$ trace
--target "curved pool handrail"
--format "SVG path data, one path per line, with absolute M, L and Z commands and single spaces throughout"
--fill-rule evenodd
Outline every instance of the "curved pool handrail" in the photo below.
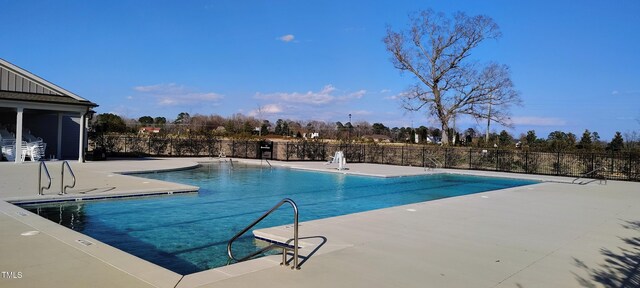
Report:
M 272 249 L 271 246 L 265 249 L 262 249 L 243 258 L 238 259 L 234 255 L 232 251 L 232 246 L 233 242 L 243 235 L 269 215 L 286 203 L 290 204 L 292 206 L 294 213 L 294 226 L 293 239 L 294 243 L 292 249 L 294 253 L 293 260 L 293 264 L 292 269 L 299 269 L 298 264 L 298 209 L 296 203 L 292 199 L 288 198 L 284 198 L 264 214 L 242 230 L 230 239 L 227 246 L 227 250 L 229 258 L 236 261 L 240 262 L 251 258 L 267 250 Z M 287 266 L 288 264 L 286 260 L 286 250 L 290 249 L 292 248 L 281 246 L 279 247 L 283 249 L 283 262 L 280 264 Z
M 38 178 L 38 194 L 40 195 L 44 195 L 44 190 L 46 189 L 50 189 L 52 183 L 52 179 L 49 172 L 45 162 L 44 161 L 40 161 L 39 167 Z M 46 176 L 47 176 L 48 181 L 48 185 L 46 187 L 42 185 L 42 174 L 43 168 L 44 166 L 44 171 Z
M 61 182 L 60 187 L 61 185 L 61 190 L 60 195 L 62 195 L 66 194 L 66 189 L 75 187 L 76 183 L 76 177 L 69 164 L 67 160 L 62 162 L 61 173 Z M 64 185 L 64 184 L 65 165 L 66 166 L 72 178 L 73 182 L 73 184 L 69 185 Z

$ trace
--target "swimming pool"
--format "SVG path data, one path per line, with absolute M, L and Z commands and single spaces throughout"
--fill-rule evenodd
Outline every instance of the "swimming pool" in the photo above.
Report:
M 139 174 L 138 176 L 199 186 L 201 191 L 197 194 L 179 196 L 103 201 L 31 205 L 23 207 L 46 218 L 146 260 L 181 274 L 189 274 L 227 264 L 226 245 L 230 238 L 283 198 L 288 197 L 297 202 L 300 210 L 300 221 L 305 221 L 437 199 L 537 183 L 537 181 L 443 174 L 390 178 L 369 177 L 286 169 L 268 169 L 244 164 L 236 164 L 233 170 L 227 163 L 206 164 L 196 169 L 163 173 Z M 257 228 L 288 224 L 292 222 L 290 209 L 284 208 L 265 219 Z M 240 255 L 256 249 L 252 238 L 249 234 L 234 245 Z

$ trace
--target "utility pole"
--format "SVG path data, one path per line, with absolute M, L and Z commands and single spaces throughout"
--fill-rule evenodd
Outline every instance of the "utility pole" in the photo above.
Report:
M 352 120 L 352 114 L 350 113 L 348 114 L 349 120 L 349 127 L 347 127 L 348 129 L 348 136 L 350 142 L 350 135 L 352 127 L 353 127 L 351 122 Z
M 259 126 L 260 124 L 259 128 L 258 133 L 259 131 L 259 137 L 263 136 L 261 135 L 262 129 L 261 130 L 263 123 L 264 125 L 264 120 L 262 120 L 262 107 L 258 105 L 257 109 L 258 119 L 260 121 Z

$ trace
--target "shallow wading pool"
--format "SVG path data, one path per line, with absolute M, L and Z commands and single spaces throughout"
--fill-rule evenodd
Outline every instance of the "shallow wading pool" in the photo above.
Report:
M 22 207 L 46 218 L 182 275 L 227 265 L 226 243 L 231 237 L 285 197 L 295 200 L 300 210 L 300 221 L 305 221 L 444 198 L 538 183 L 530 180 L 483 177 L 446 174 L 384 178 L 304 171 L 291 169 L 271 169 L 236 163 L 233 168 L 226 162 L 205 165 L 191 170 L 160 173 L 140 174 L 136 176 L 200 186 L 199 194 L 165 197 L 118 200 L 27 205 Z M 284 206 L 258 225 L 256 229 L 292 223 L 291 209 Z M 234 252 L 238 255 L 243 255 L 257 249 L 250 232 L 234 244 Z

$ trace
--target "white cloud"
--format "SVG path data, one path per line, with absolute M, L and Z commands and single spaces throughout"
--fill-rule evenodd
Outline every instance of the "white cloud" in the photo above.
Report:
M 347 96 L 340 99 L 342 100 L 356 99 L 360 99 L 366 94 L 366 90 L 360 90 L 353 93 L 346 95 Z
M 250 111 L 248 115 L 254 117 L 258 116 L 259 117 L 267 116 L 264 114 L 277 114 L 282 112 L 283 110 L 282 106 L 277 104 L 269 104 L 262 106 L 257 109 Z
M 364 110 L 358 110 L 351 112 L 352 115 L 363 116 L 373 115 L 373 113 L 372 111 Z
M 331 102 L 335 100 L 335 96 L 331 95 L 335 88 L 331 85 L 327 85 L 321 90 L 317 92 L 308 91 L 307 93 L 300 93 L 296 92 L 290 93 L 277 93 L 272 95 L 286 102 L 301 103 L 318 105 L 319 104 L 326 104 Z
M 249 116 L 268 117 L 274 117 L 286 119 L 310 119 L 326 121 L 334 121 L 331 119 L 339 119 L 346 118 L 349 113 L 356 115 L 370 115 L 374 113 L 363 110 L 351 110 L 357 108 L 356 104 L 366 96 L 367 91 L 363 89 L 352 92 L 340 90 L 330 84 L 316 91 L 298 92 L 285 92 L 265 93 L 257 92 L 253 98 L 269 104 L 261 104 L 260 111 L 257 109 L 250 112 Z
M 150 97 L 155 100 L 156 104 L 160 106 L 178 106 L 201 105 L 217 105 L 218 103 L 223 97 L 222 95 L 212 92 L 200 92 L 182 85 L 178 85 L 174 83 L 167 84 L 160 84 L 145 86 L 137 86 L 132 89 L 139 92 L 144 96 Z
M 386 100 L 397 100 L 402 98 L 409 94 L 410 93 L 405 91 L 386 97 L 383 98 Z
M 276 39 L 281 41 L 284 42 L 290 42 L 294 40 L 295 38 L 295 36 L 291 34 L 286 34 L 288 35 L 284 35 L 277 38 Z
M 279 105 L 275 104 L 269 104 L 262 107 L 261 111 L 265 113 L 272 114 L 282 112 L 282 108 Z
M 255 96 L 256 99 L 275 100 L 287 103 L 293 103 L 319 106 L 331 104 L 342 101 L 348 101 L 354 99 L 361 99 L 366 94 L 366 90 L 360 90 L 352 93 L 340 95 L 336 95 L 336 88 L 330 84 L 325 86 L 319 91 L 309 91 L 305 93 L 293 92 L 290 93 L 280 92 L 265 94 L 258 92 Z
M 389 89 L 383 89 L 378 92 L 382 94 L 391 92 L 391 90 Z
M 512 123 L 518 125 L 544 126 L 563 126 L 567 124 L 567 121 L 563 119 L 551 117 L 545 117 L 525 116 L 520 117 L 512 117 Z
M 611 93 L 611 95 L 631 95 L 640 94 L 640 90 L 628 90 L 624 91 L 614 90 Z

